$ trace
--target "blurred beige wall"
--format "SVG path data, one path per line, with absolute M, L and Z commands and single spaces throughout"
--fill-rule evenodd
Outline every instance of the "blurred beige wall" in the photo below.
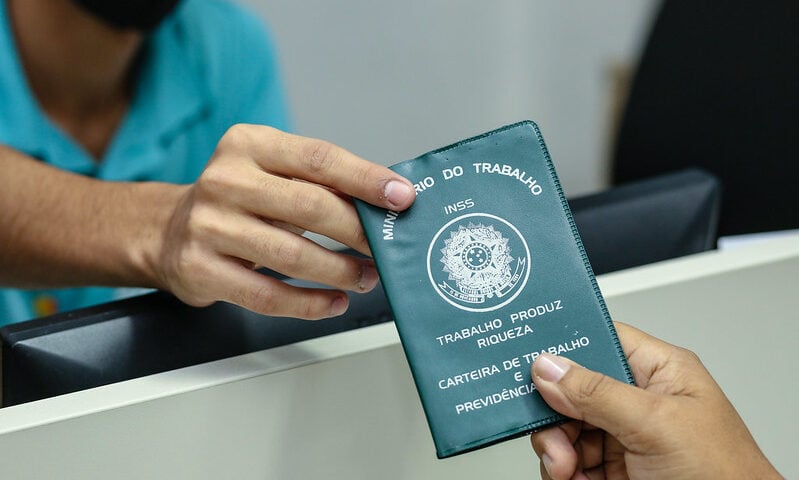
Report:
M 372 160 L 389 165 L 461 139 L 521 119 L 533 119 L 541 126 L 568 196 L 600 190 L 607 184 L 607 154 L 619 77 L 633 68 L 659 0 L 621 0 L 556 2 L 551 0 L 501 1 L 456 0 L 440 1 L 410 0 L 395 2 L 356 0 L 329 1 L 321 0 L 238 0 L 254 8 L 270 25 L 278 47 L 296 132 L 330 140 Z

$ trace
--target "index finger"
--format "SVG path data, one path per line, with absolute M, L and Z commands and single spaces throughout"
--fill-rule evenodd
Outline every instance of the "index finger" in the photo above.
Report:
M 676 347 L 627 324 L 620 322 L 614 322 L 618 337 L 631 369 L 637 385 L 642 388 L 646 388 L 653 373 L 662 368 L 666 364 Z
M 286 133 L 269 127 L 253 126 L 246 126 L 259 130 L 253 132 L 259 139 L 257 147 L 250 150 L 251 157 L 263 168 L 272 173 L 305 180 L 325 186 L 380 207 L 400 211 L 409 207 L 415 198 L 415 190 L 408 180 L 384 166 L 370 162 L 340 147 L 326 141 Z

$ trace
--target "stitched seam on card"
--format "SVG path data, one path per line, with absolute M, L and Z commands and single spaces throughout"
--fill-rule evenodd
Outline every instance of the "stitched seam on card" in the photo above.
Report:
M 555 185 L 556 190 L 561 202 L 562 207 L 569 223 L 572 233 L 582 259 L 584 267 L 590 279 L 593 290 L 605 320 L 606 327 L 611 335 L 612 340 L 617 353 L 622 361 L 628 384 L 634 384 L 634 379 L 631 370 L 616 332 L 613 323 L 597 282 L 586 251 L 582 242 L 575 222 L 566 198 L 564 194 L 558 178 L 556 174 L 554 166 L 547 148 L 543 140 L 543 137 L 537 125 L 533 124 L 537 140 L 543 153 L 550 173 L 550 177 Z

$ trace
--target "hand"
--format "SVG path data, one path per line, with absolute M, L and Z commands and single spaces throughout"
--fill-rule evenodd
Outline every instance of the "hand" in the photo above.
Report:
M 264 126 L 236 125 L 224 135 L 208 165 L 197 182 L 186 188 L 171 216 L 158 249 L 150 263 L 160 286 L 171 291 L 188 304 L 203 306 L 222 299 L 260 313 L 309 319 L 318 319 L 342 314 L 349 304 L 344 290 L 364 292 L 376 287 L 378 276 L 373 261 L 331 251 L 301 236 L 307 230 L 324 235 L 365 254 L 370 254 L 367 242 L 350 197 L 356 197 L 377 206 L 399 211 L 408 207 L 416 195 L 410 182 L 385 167 L 368 162 L 334 145 L 318 140 L 292 135 Z M 329 285 L 335 289 L 308 289 L 295 287 L 254 271 L 255 266 L 264 266 L 291 277 Z
M 533 434 L 531 440 L 534 451 L 541 459 L 541 476 L 545 480 L 586 479 L 754 479 L 781 478 L 759 449 L 743 421 L 694 353 L 668 344 L 629 326 L 617 322 L 616 327 L 638 387 L 631 386 L 583 368 L 566 358 L 543 354 L 535 361 L 532 369 L 533 381 L 546 402 L 556 410 L 576 420 Z

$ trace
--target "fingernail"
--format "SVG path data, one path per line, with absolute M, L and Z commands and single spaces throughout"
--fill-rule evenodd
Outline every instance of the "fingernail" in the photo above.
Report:
M 344 314 L 348 307 L 348 298 L 345 296 L 337 296 L 333 301 L 331 305 L 331 316 L 335 317 Z
M 413 190 L 410 186 L 403 182 L 395 180 L 392 180 L 387 183 L 384 190 L 384 195 L 387 201 L 392 208 L 402 208 L 406 207 L 412 198 L 413 194 Z
M 535 375 L 546 381 L 556 383 L 563 377 L 570 367 L 570 364 L 560 357 L 545 353 L 539 356 L 535 361 L 533 367 Z
M 358 284 L 358 289 L 362 292 L 366 292 L 371 290 L 377 285 L 379 277 L 376 268 L 372 265 L 367 264 L 362 267 Z
M 541 460 L 544 467 L 549 477 L 552 477 L 551 468 L 552 460 L 550 456 L 545 453 L 543 453 L 541 457 Z

